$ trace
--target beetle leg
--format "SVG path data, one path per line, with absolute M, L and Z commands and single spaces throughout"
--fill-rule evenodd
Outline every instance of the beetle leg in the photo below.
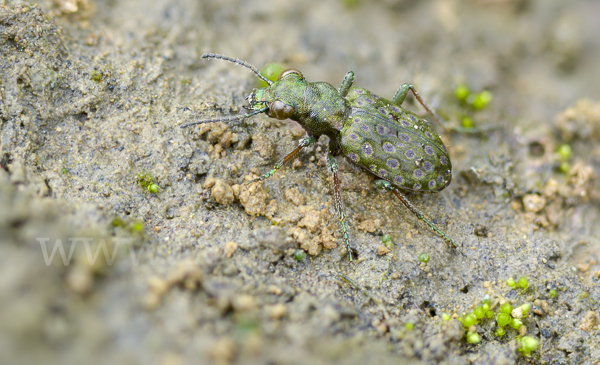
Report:
M 415 207 L 408 200 L 400 191 L 400 190 L 392 185 L 392 184 L 385 180 L 376 180 L 375 183 L 377 187 L 385 189 L 391 191 L 417 218 L 423 221 L 434 231 L 447 242 L 452 244 L 460 253 L 466 256 L 464 252 L 458 246 L 453 240 L 437 227 L 434 223 L 430 221 Z
M 427 111 L 430 114 L 448 131 L 452 130 L 457 132 L 473 134 L 482 133 L 501 128 L 498 126 L 491 126 L 469 127 L 467 128 L 459 126 L 450 126 L 449 124 L 436 114 L 425 104 L 420 95 L 412 85 L 407 84 L 403 84 L 398 90 L 395 95 L 392 99 L 392 103 L 399 106 L 403 103 L 410 89 L 415 97 L 419 102 Z
M 412 85 L 407 84 L 403 84 L 398 90 L 395 95 L 392 99 L 392 103 L 400 107 L 405 100 L 409 90 L 412 91 L 413 95 L 418 101 L 426 110 L 429 114 L 433 116 L 446 130 L 450 129 L 449 124 L 437 115 L 425 104 L 420 95 Z
M 393 188 L 392 191 L 409 210 L 416 216 L 423 221 L 441 237 L 449 243 L 451 243 L 462 255 L 466 256 L 464 252 L 457 245 L 453 240 L 442 231 L 433 223 L 426 218 L 424 216 L 420 211 L 415 208 L 397 188 Z
M 327 159 L 327 164 L 329 169 L 333 174 L 334 189 L 334 193 L 335 209 L 342 227 L 342 231 L 349 255 L 350 262 L 354 260 L 353 259 L 348 232 L 345 214 L 344 216 L 342 201 L 339 186 L 338 169 L 338 165 L 336 160 L 334 156 L 329 152 Z
M 351 86 L 352 86 L 354 79 L 354 73 L 350 70 L 346 75 L 339 89 L 339 93 L 341 97 L 346 97 Z
M 382 301 L 381 299 L 377 297 L 368 290 L 362 287 L 357 283 L 349 277 L 340 272 L 338 272 L 338 278 L 345 281 L 351 286 L 355 289 L 363 293 L 371 300 L 376 304 L 379 305 L 383 302 Z
M 301 140 L 298 146 L 284 157 L 275 165 L 273 169 L 266 174 L 256 179 L 249 181 L 245 183 L 247 185 L 257 181 L 263 181 L 268 178 L 272 176 L 280 169 L 290 160 L 299 153 L 302 149 L 311 145 L 316 142 L 315 137 L 309 135 Z
M 393 98 L 392 99 L 392 103 L 398 106 L 402 105 L 410 89 L 411 85 L 405 84 L 403 84 L 397 91 Z

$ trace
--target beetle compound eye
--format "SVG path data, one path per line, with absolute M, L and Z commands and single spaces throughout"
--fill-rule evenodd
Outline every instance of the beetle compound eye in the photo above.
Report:
M 291 106 L 286 104 L 279 100 L 276 100 L 269 105 L 269 110 L 267 114 L 271 117 L 282 120 L 288 119 L 292 116 L 294 112 L 294 108 Z
M 285 71 L 280 75 L 278 80 L 280 80 L 290 74 L 297 74 L 301 80 L 302 79 L 305 78 L 304 77 L 302 73 L 298 70 L 294 69 L 289 69 Z

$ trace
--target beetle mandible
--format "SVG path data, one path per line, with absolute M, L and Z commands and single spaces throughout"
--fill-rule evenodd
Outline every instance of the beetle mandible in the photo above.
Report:
M 353 260 L 349 236 L 340 193 L 336 156 L 343 155 L 356 165 L 376 176 L 376 186 L 390 191 L 418 218 L 423 221 L 441 237 L 463 253 L 454 241 L 410 203 L 400 189 L 429 193 L 439 192 L 450 184 L 452 178 L 450 157 L 440 137 L 427 121 L 401 107 L 409 91 L 431 115 L 437 118 L 412 85 L 403 84 L 390 101 L 361 88 L 353 87 L 354 73 L 349 70 L 338 90 L 327 82 L 308 82 L 300 71 L 292 69 L 283 72 L 275 82 L 268 79 L 253 66 L 241 60 L 213 53 L 206 53 L 201 58 L 224 60 L 248 68 L 269 85 L 264 88 L 255 89 L 248 97 L 250 113 L 232 117 L 205 120 L 184 124 L 181 128 L 204 123 L 236 121 L 262 113 L 280 120 L 290 119 L 299 123 L 307 133 L 296 148 L 277 163 L 272 170 L 254 181 L 263 181 L 271 176 L 304 148 L 313 144 L 322 135 L 329 136 L 328 169 L 333 173 L 335 209 L 341 225 L 343 237 L 349 254 L 349 260 Z

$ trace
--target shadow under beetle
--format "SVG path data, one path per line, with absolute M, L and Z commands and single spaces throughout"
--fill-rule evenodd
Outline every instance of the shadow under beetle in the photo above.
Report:
M 441 237 L 462 252 L 456 243 L 410 203 L 399 189 L 429 193 L 439 192 L 450 184 L 452 167 L 449 155 L 440 137 L 427 121 L 400 107 L 410 91 L 431 115 L 438 119 L 425 104 L 412 85 L 403 84 L 390 101 L 361 88 L 351 87 L 354 80 L 354 72 L 348 71 L 338 91 L 327 82 L 308 82 L 300 71 L 292 69 L 283 72 L 275 83 L 268 79 L 253 66 L 243 61 L 218 54 L 206 53 L 201 58 L 208 59 L 219 59 L 235 63 L 249 69 L 269 85 L 264 88 L 255 89 L 248 97 L 250 113 L 233 117 L 204 120 L 181 125 L 181 128 L 204 123 L 237 121 L 261 113 L 280 120 L 291 119 L 298 122 L 307 133 L 296 148 L 277 163 L 272 170 L 254 181 L 262 181 L 272 176 L 302 149 L 313 144 L 322 135 L 327 135 L 330 141 L 327 162 L 329 170 L 333 173 L 335 206 L 336 213 L 341 224 L 343 236 L 351 262 L 353 258 L 339 187 L 338 168 L 335 156 L 343 155 L 356 165 L 375 175 L 379 179 L 375 182 L 378 187 L 391 191 L 407 208 Z

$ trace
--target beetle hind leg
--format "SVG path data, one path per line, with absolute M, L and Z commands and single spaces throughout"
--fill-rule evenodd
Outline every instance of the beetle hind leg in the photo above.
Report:
M 403 84 L 397 91 L 393 98 L 392 99 L 392 103 L 398 106 L 401 106 L 405 100 L 406 97 L 410 89 L 411 85 L 405 84 Z
M 412 91 L 413 95 L 428 113 L 432 116 L 447 130 L 449 129 L 449 124 L 438 116 L 425 104 L 420 95 L 412 85 L 407 84 L 403 84 L 398 90 L 392 99 L 392 103 L 396 105 L 401 107 L 407 96 L 409 91 Z
M 339 89 L 339 92 L 340 96 L 345 97 L 348 93 L 349 90 L 353 83 L 354 79 L 354 73 L 350 70 L 346 75 Z
M 410 211 L 419 219 L 426 223 L 436 234 L 446 241 L 454 246 L 462 255 L 466 256 L 462 249 L 454 242 L 454 240 L 447 235 L 441 230 L 432 222 L 425 217 L 400 191 L 399 189 L 391 185 L 392 184 L 385 180 L 376 180 L 375 183 L 377 187 L 385 189 L 391 191 L 405 206 Z

